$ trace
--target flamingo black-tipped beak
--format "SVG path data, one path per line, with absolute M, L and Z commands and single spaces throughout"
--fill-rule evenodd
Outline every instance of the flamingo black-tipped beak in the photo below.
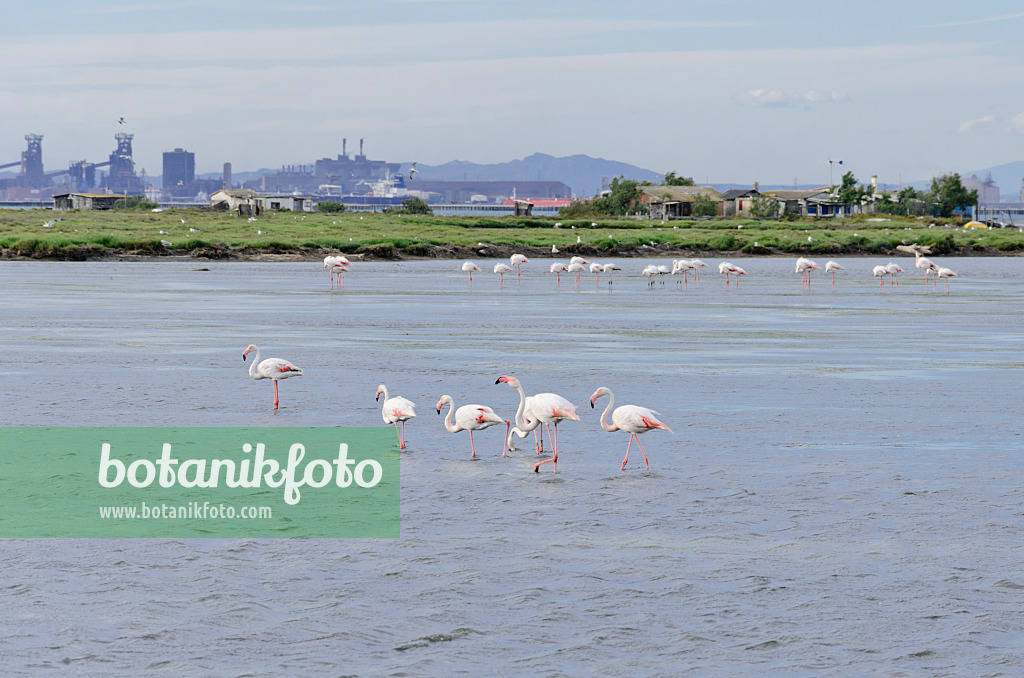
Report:
M 246 361 L 246 356 L 244 353 L 242 356 L 242 360 L 245 361 Z
M 378 393 L 375 397 L 375 401 L 379 401 L 379 395 Z
M 496 384 L 501 383 L 501 378 L 499 377 L 494 383 Z
M 439 407 L 438 409 L 437 407 L 437 414 L 440 415 L 441 413 L 441 409 L 443 409 Z
M 595 406 L 595 404 L 593 400 L 590 403 L 592 408 L 596 407 Z

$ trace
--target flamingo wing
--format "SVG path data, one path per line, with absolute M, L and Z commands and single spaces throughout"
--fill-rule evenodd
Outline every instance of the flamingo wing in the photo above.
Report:
M 615 409 L 612 414 L 612 420 L 620 429 L 634 433 L 642 433 L 654 429 L 670 430 L 664 423 L 659 420 L 659 413 L 648 408 L 631 405 L 624 405 Z
M 302 370 L 298 367 L 286 360 L 277 358 L 268 358 L 259 363 L 257 370 L 263 378 L 277 379 L 281 379 L 293 376 L 302 376 Z

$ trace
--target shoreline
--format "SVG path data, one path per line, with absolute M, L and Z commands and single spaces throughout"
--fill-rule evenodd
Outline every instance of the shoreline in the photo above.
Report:
M 372 246 L 361 252 L 350 252 L 324 247 L 280 247 L 258 248 L 251 246 L 208 245 L 190 250 L 175 247 L 159 253 L 133 248 L 117 248 L 82 245 L 39 256 L 25 256 L 10 248 L 0 248 L 0 261 L 136 261 L 183 260 L 257 262 L 290 261 L 321 261 L 327 255 L 342 255 L 357 261 L 504 260 L 516 253 L 539 259 L 568 259 L 574 256 L 607 259 L 724 257 L 767 258 L 866 256 L 893 257 L 906 255 L 894 248 L 875 249 L 855 246 L 835 246 L 829 251 L 807 249 L 803 251 L 783 251 L 777 248 L 762 247 L 737 250 L 721 250 L 677 247 L 666 243 L 639 246 L 618 245 L 603 250 L 588 244 L 575 244 L 560 248 L 558 253 L 552 253 L 548 247 L 488 243 L 484 248 L 453 245 L 418 245 L 416 253 L 407 253 L 391 247 L 381 252 Z M 1001 250 L 995 247 L 959 246 L 941 256 L 972 257 L 1023 257 L 1024 253 L 1018 250 Z

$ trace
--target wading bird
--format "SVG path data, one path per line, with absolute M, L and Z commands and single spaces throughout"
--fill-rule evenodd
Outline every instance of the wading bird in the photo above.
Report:
M 472 274 L 474 271 L 478 272 L 481 270 L 473 261 L 467 261 L 463 263 L 461 268 L 463 272 L 468 272 L 470 276 L 470 282 L 472 285 Z
M 795 272 L 801 273 L 802 279 L 802 285 L 803 289 L 808 290 L 810 289 L 810 272 L 813 270 L 821 270 L 817 263 L 801 256 L 796 263 Z
M 699 259 L 695 258 L 690 260 L 690 262 L 693 267 L 695 275 L 695 283 L 699 285 L 699 274 L 700 268 L 709 266 L 706 263 Z
M 880 291 L 884 290 L 884 277 L 889 274 L 885 267 L 880 265 L 878 265 L 873 268 L 873 275 L 880 278 Z
M 445 428 L 450 432 L 454 433 L 464 430 L 469 430 L 471 441 L 471 456 L 475 458 L 475 445 L 473 439 L 473 431 L 482 430 L 500 423 L 505 423 L 507 427 L 507 436 L 510 421 L 502 419 L 499 415 L 495 414 L 492 408 L 476 404 L 463 405 L 456 410 L 452 397 L 445 393 L 435 406 L 439 416 L 444 405 L 449 404 L 450 408 L 444 420 Z M 454 411 L 455 424 L 451 423 Z M 504 441 L 503 437 L 503 456 L 505 456 Z
M 903 270 L 899 265 L 894 262 L 890 262 L 884 267 L 890 276 L 890 283 L 891 289 L 894 285 L 899 288 L 899 284 L 897 274 L 903 272 Z
M 260 349 L 251 343 L 242 353 L 243 362 L 251 352 L 255 352 L 254 360 L 249 369 L 249 375 L 253 380 L 272 379 L 274 388 L 274 409 L 278 410 L 279 404 L 278 381 L 293 376 L 302 376 L 302 369 L 286 360 L 277 358 L 270 358 L 260 361 Z
M 936 280 L 939 278 L 943 278 L 945 283 L 945 291 L 947 295 L 949 292 L 949 277 L 959 277 L 956 273 L 950 269 L 945 267 L 939 267 L 935 273 Z
M 567 268 L 565 264 L 561 262 L 553 262 L 550 266 L 550 272 L 557 275 L 556 282 L 560 284 L 560 272 L 567 272 Z
M 499 262 L 494 265 L 493 272 L 501 276 L 500 281 L 502 288 L 503 286 L 503 275 L 512 271 L 513 270 L 509 265 Z
M 513 254 L 510 258 L 511 265 L 517 267 L 517 280 L 521 279 L 521 264 L 530 262 L 524 255 L 520 254 Z
M 399 436 L 400 449 L 405 449 L 404 425 L 406 421 L 416 416 L 414 404 L 406 398 L 399 396 L 389 397 L 385 384 L 379 384 L 375 398 L 378 402 L 383 393 L 382 418 L 385 423 L 394 424 Z M 399 433 L 398 422 L 403 424 Z
M 745 270 L 729 262 L 721 262 L 719 265 L 719 270 L 720 274 L 725 274 L 727 278 L 727 288 L 730 284 L 730 275 L 734 275 L 737 276 L 737 283 L 736 287 L 738 288 L 739 284 L 739 275 L 746 275 Z
M 605 387 L 599 387 L 590 398 L 591 405 L 594 409 L 596 400 L 605 395 L 609 396 L 609 402 L 601 416 L 600 423 L 602 428 L 609 433 L 619 430 L 629 432 L 631 436 L 627 448 L 626 455 L 621 467 L 623 471 L 627 462 L 632 441 L 636 440 L 644 458 L 647 468 L 649 468 L 649 463 L 636 435 L 655 429 L 671 431 L 668 427 L 658 419 L 658 412 L 644 407 L 629 405 L 624 405 L 614 409 L 614 396 L 611 390 Z M 613 421 L 610 425 L 606 420 L 610 412 Z
M 580 421 L 575 412 L 575 407 L 566 399 L 556 394 L 550 393 L 542 393 L 532 396 L 532 417 L 528 419 L 523 416 L 526 405 L 526 397 L 518 378 L 502 375 L 494 383 L 506 383 L 520 394 L 520 404 L 516 414 L 517 427 L 524 428 L 532 425 L 534 429 L 538 424 L 542 423 L 546 425 L 553 450 L 553 458 L 539 462 L 535 466 L 535 472 L 539 472 L 539 467 L 545 463 L 552 462 L 554 471 L 557 472 L 557 460 L 558 454 L 557 439 L 557 424 L 565 419 Z M 554 423 L 554 432 L 552 435 L 550 425 Z
M 844 267 L 832 260 L 831 260 L 826 263 L 825 270 L 826 273 L 832 273 L 832 286 L 833 292 L 835 289 L 835 272 L 838 270 L 844 270 Z

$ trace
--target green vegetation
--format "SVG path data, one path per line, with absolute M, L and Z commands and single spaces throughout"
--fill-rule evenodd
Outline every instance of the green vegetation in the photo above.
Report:
M 943 217 L 951 217 L 957 208 L 965 208 L 978 204 L 978 195 L 976 190 L 967 191 L 962 185 L 960 175 L 955 173 L 941 178 L 933 178 L 929 198 L 934 203 L 937 215 Z
M 343 212 L 347 209 L 343 202 L 339 201 L 327 201 L 321 200 L 316 204 L 317 211 L 323 213 L 338 213 Z
M 662 185 L 675 186 L 695 186 L 696 184 L 692 178 L 677 176 L 676 171 L 671 171 L 666 173 L 662 182 Z
M 714 217 L 717 213 L 717 209 L 715 201 L 709 195 L 700 194 L 695 197 L 692 206 L 692 213 L 694 217 Z
M 758 194 L 752 201 L 749 211 L 750 215 L 756 219 L 773 219 L 777 217 L 780 209 L 778 201 L 765 194 Z
M 427 215 L 431 214 L 430 206 L 420 198 L 412 197 L 411 198 L 407 198 L 402 201 L 402 207 L 400 211 L 405 214 L 416 214 Z
M 157 203 L 147 200 L 144 195 L 128 195 L 127 198 L 123 198 L 115 202 L 115 209 L 125 209 L 127 203 L 127 209 L 144 210 L 151 210 L 159 206 Z
M 645 219 L 541 217 L 521 218 L 448 217 L 406 214 L 269 212 L 252 222 L 220 211 L 170 210 L 157 213 L 130 210 L 53 212 L 37 210 L 0 210 L 0 246 L 3 255 L 71 260 L 95 258 L 113 251 L 143 255 L 184 254 L 221 258 L 269 253 L 322 258 L 325 250 L 378 257 L 411 256 L 476 257 L 480 242 L 498 248 L 538 248 L 535 256 L 543 256 L 554 244 L 568 256 L 578 253 L 616 257 L 656 254 L 640 246 L 656 242 L 666 254 L 675 251 L 695 257 L 704 252 L 832 256 L 862 254 L 895 255 L 895 246 L 915 242 L 932 246 L 935 253 L 1024 254 L 1024 234 L 1015 229 L 967 230 L 956 227 L 961 221 L 926 217 L 894 217 L 892 221 L 870 222 L 864 217 L 830 220 L 759 221 L 755 219 L 725 218 L 696 221 L 653 222 Z M 43 226 L 50 218 L 58 220 L 50 229 Z M 163 247 L 161 240 L 173 243 Z

